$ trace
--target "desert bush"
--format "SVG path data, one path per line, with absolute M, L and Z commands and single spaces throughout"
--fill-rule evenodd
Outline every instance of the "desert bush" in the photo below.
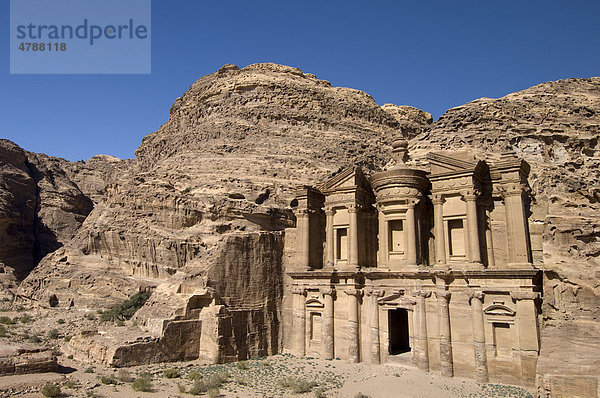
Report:
M 187 390 L 185 385 L 181 383 L 179 383 L 177 384 L 178 388 L 178 391 L 181 393 L 187 393 Z
M 92 367 L 88 367 L 90 368 L 85 369 L 84 373 L 94 373 L 94 368 Z
M 248 361 L 240 361 L 236 363 L 236 368 L 242 370 L 248 370 L 250 367 Z
M 61 318 L 62 319 L 58 319 L 57 322 L 57 324 L 64 324 L 65 322 L 65 320 Z
M 49 382 L 44 385 L 40 392 L 46 397 L 52 398 L 59 397 L 61 393 L 61 389 L 59 385 L 58 384 Z
M 76 381 L 72 380 L 67 380 L 67 381 L 63 383 L 63 386 L 70 389 L 74 388 L 77 384 Z
M 200 372 L 196 371 L 191 371 L 187 376 L 188 379 L 193 380 L 199 380 L 203 378 L 202 374 Z
M 298 394 L 309 392 L 316 386 L 319 384 L 313 381 L 307 381 L 302 379 L 298 379 L 291 377 L 287 377 L 280 380 L 278 384 L 283 388 L 290 389 L 293 393 Z
M 130 297 L 129 299 L 120 304 L 115 306 L 101 314 L 100 319 L 102 322 L 115 321 L 121 320 L 122 321 L 127 320 L 132 318 L 135 313 L 143 306 L 150 296 L 151 292 L 143 291 L 145 292 L 139 292 Z
M 208 391 L 208 388 L 205 381 L 201 379 L 197 379 L 196 381 L 195 379 L 194 385 L 189 389 L 188 393 L 192 395 L 199 395 L 204 393 Z
M 210 388 L 208 391 L 208 396 L 211 398 L 216 398 L 220 396 L 220 389 L 216 387 L 214 388 Z
M 96 318 L 94 314 L 90 313 L 87 314 L 83 317 L 88 320 L 92 321 L 96 320 Z
M 8 336 L 5 326 L 1 325 L 0 326 L 0 337 L 6 337 Z
M 123 382 L 129 383 L 133 381 L 134 379 L 130 373 L 130 372 L 125 369 L 120 369 L 117 373 L 117 379 Z
M 31 343 L 40 343 L 41 341 L 40 337 L 37 335 L 32 335 L 27 338 L 27 341 Z
M 57 329 L 52 329 L 48 331 L 47 336 L 50 339 L 58 339 L 59 335 L 59 333 Z
M 360 392 L 358 393 L 353 397 L 356 398 L 370 398 L 369 396 L 364 394 Z
M 2 316 L 1 318 L 0 316 L 0 324 L 6 325 L 10 325 L 18 323 L 16 318 L 12 319 L 11 318 L 6 316 Z
M 112 375 L 102 375 L 100 378 L 101 383 L 109 385 L 109 384 L 113 385 L 118 383 L 117 379 Z
M 33 318 L 32 317 L 28 315 L 24 315 L 24 316 L 20 318 L 20 322 L 24 324 L 33 322 Z
M 132 388 L 136 391 L 145 392 L 151 392 L 152 390 L 152 383 L 149 378 L 141 377 L 139 378 L 138 378 L 131 384 Z
M 164 377 L 169 379 L 181 377 L 180 376 L 179 370 L 172 368 L 170 369 L 166 369 L 163 373 L 163 375 Z
M 65 341 L 63 342 L 69 342 L 72 338 L 72 336 L 66 335 L 68 336 L 64 336 L 63 340 Z
M 325 390 L 324 388 L 319 388 L 315 390 L 314 393 L 315 398 L 324 398 L 326 397 Z
M 248 385 L 248 380 L 246 376 L 240 375 L 241 376 L 237 376 L 235 382 L 240 385 L 244 385 L 242 386 Z

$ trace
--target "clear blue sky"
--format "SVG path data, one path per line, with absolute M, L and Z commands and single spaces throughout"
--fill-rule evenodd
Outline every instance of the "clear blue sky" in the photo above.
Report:
M 195 80 L 227 63 L 243 66 L 258 62 L 274 62 L 298 67 L 338 86 L 346 86 L 366 91 L 379 103 L 407 104 L 426 110 L 437 118 L 446 110 L 480 97 L 498 97 L 542 82 L 570 77 L 600 76 L 600 1 L 349 1 L 240 1 L 154 0 L 152 6 L 152 75 L 9 75 L 9 1 L 2 0 L 0 40 L 0 138 L 8 138 L 28 150 L 80 161 L 100 153 L 131 158 L 145 135 L 158 129 L 167 119 L 170 106 Z

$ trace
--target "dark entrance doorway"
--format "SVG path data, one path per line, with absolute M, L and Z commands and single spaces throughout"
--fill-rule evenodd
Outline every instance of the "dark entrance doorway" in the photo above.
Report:
M 411 351 L 409 336 L 408 311 L 405 309 L 396 309 L 388 311 L 389 343 L 389 355 L 395 355 Z

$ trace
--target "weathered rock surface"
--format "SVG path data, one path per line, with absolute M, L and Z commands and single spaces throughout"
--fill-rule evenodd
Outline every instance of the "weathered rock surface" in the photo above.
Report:
M 399 122 L 399 126 L 404 136 L 409 140 L 427 129 L 427 127 L 433 123 L 433 118 L 431 114 L 414 107 L 405 105 L 401 106 L 390 104 L 383 104 L 382 109 L 394 117 Z
M 35 238 L 33 232 L 35 225 L 35 218 L 37 202 L 36 185 L 34 180 L 30 175 L 25 152 L 18 146 L 7 140 L 0 140 L 0 277 L 0 294 L 6 297 L 9 293 L 7 289 L 15 286 L 16 281 L 23 278 L 34 266 L 34 254 Z
M 58 368 L 57 358 L 50 348 L 28 344 L 8 344 L 2 343 L 0 346 L 0 376 L 34 373 L 57 372 Z

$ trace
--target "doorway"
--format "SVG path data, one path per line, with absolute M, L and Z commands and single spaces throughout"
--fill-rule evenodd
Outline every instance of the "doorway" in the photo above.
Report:
M 389 341 L 389 355 L 396 355 L 411 351 L 409 335 L 408 310 L 400 308 L 399 309 L 389 310 L 388 313 Z

